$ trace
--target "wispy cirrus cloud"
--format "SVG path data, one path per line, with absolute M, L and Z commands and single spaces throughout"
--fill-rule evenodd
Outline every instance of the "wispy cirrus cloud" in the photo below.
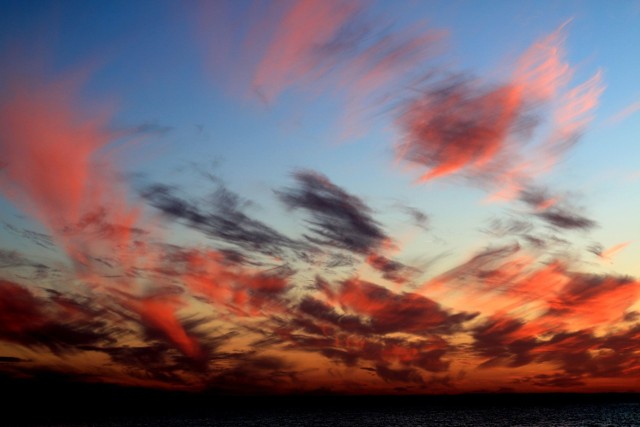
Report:
M 612 246 L 608 248 L 604 248 L 600 245 L 591 246 L 590 251 L 602 259 L 607 261 L 612 262 L 613 257 L 630 245 L 632 242 L 623 242 Z
M 360 199 L 341 188 L 319 173 L 311 171 L 300 171 L 293 174 L 297 184 L 296 188 L 277 190 L 276 195 L 289 210 L 304 210 L 311 218 L 306 223 L 309 234 L 304 234 L 305 238 L 313 244 L 346 250 L 360 256 L 364 255 L 367 263 L 373 268 L 382 273 L 384 278 L 399 283 L 406 283 L 419 270 L 383 255 L 390 248 L 394 247 L 395 243 L 373 216 L 373 210 Z
M 549 171 L 573 145 L 593 117 L 593 112 L 604 89 L 600 72 L 584 82 L 570 87 L 574 71 L 564 58 L 564 29 L 560 29 L 537 42 L 517 60 L 510 78 L 501 83 L 493 83 L 466 76 L 447 77 L 428 83 L 420 95 L 409 100 L 400 111 L 399 125 L 404 135 L 396 148 L 396 156 L 411 165 L 425 170 L 417 181 L 424 182 L 452 175 L 463 175 L 496 191 L 492 198 L 514 198 L 534 178 Z M 546 135 L 541 137 L 538 130 L 542 123 L 548 124 Z
M 609 124 L 615 124 L 619 123 L 623 121 L 629 117 L 637 113 L 640 109 L 640 100 L 632 103 L 615 114 L 608 119 Z
M 118 179 L 117 161 L 105 151 L 108 145 L 124 135 L 109 130 L 110 115 L 101 110 L 84 109 L 79 101 L 82 82 L 72 75 L 51 80 L 31 74 L 22 77 L 14 76 L 4 82 L 0 105 L 2 126 L 0 141 L 0 149 L 4 162 L 0 176 L 0 190 L 2 194 L 44 225 L 72 262 L 74 267 L 70 275 L 92 283 L 85 291 L 98 287 L 95 299 L 113 298 L 117 300 L 130 299 L 123 306 L 139 314 L 142 322 L 149 321 L 165 332 L 166 337 L 186 351 L 191 351 L 179 322 L 164 321 L 154 315 L 160 310 L 163 316 L 174 312 L 180 304 L 167 304 L 160 308 L 157 304 L 136 304 L 136 298 L 129 296 L 141 292 L 134 272 L 151 264 L 156 256 L 150 246 L 141 239 L 140 220 L 140 207 L 128 200 L 127 190 Z M 33 310 L 24 315 L 37 319 L 42 316 Z M 44 325 L 33 325 L 39 331 Z
M 363 203 L 361 199 L 348 193 L 328 180 L 325 176 L 309 171 L 301 171 L 294 175 L 299 187 L 276 192 L 279 199 L 291 210 L 302 209 L 308 213 L 312 219 L 308 221 L 311 234 L 305 237 L 310 241 L 317 244 L 328 245 L 362 254 L 366 254 L 382 245 L 387 237 L 381 227 L 371 216 L 371 209 Z
M 273 100 L 282 90 L 293 83 L 321 73 L 314 65 L 313 50 L 330 42 L 340 30 L 358 11 L 361 7 L 358 2 L 327 2 L 312 0 L 301 2 L 292 2 L 283 7 L 279 21 L 256 69 L 252 85 L 269 100 Z M 253 39 L 248 43 L 256 43 Z
M 244 202 L 240 197 L 220 184 L 207 201 L 199 201 L 186 200 L 178 195 L 178 190 L 164 185 L 154 185 L 146 188 L 142 193 L 143 198 L 148 200 L 150 204 L 168 216 L 185 222 L 186 225 L 202 232 L 211 237 L 225 242 L 249 253 L 257 252 L 267 256 L 276 257 L 281 257 L 285 255 L 285 249 L 292 251 L 313 251 L 312 247 L 288 237 L 262 222 L 249 216 L 243 209 Z
M 47 348 L 54 353 L 78 352 L 83 345 L 111 344 L 117 334 L 117 327 L 103 320 L 95 317 L 96 313 L 92 308 L 78 304 L 74 304 L 72 300 L 63 299 L 55 300 L 35 296 L 28 288 L 9 281 L 1 280 L 0 285 L 0 299 L 1 317 L 0 337 L 3 341 L 7 341 L 34 348 Z
M 598 224 L 565 194 L 537 186 L 535 179 L 552 168 L 588 125 L 603 88 L 600 74 L 574 86 L 574 70 L 565 60 L 562 29 L 536 43 L 517 60 L 505 81 L 494 83 L 461 74 L 425 75 L 427 62 L 441 35 L 421 25 L 400 30 L 371 19 L 364 3 L 310 1 L 249 4 L 250 14 L 235 31 L 225 19 L 239 12 L 231 2 L 205 5 L 227 38 L 217 39 L 243 91 L 252 90 L 270 104 L 291 89 L 322 92 L 326 87 L 346 98 L 347 108 L 367 106 L 380 111 L 398 105 L 405 139 L 396 148 L 398 158 L 420 169 L 422 182 L 459 174 L 518 202 L 507 218 L 495 218 L 482 231 L 490 246 L 452 264 L 446 271 L 416 283 L 422 272 L 405 261 L 397 231 L 385 224 L 376 205 L 314 170 L 294 171 L 291 184 L 267 193 L 286 208 L 287 222 L 299 221 L 298 234 L 281 232 L 262 212 L 250 210 L 253 202 L 232 191 L 218 179 L 198 181 L 197 186 L 180 188 L 159 182 L 134 193 L 120 174 L 118 157 L 110 150 L 119 139 L 139 135 L 162 137 L 172 129 L 152 122 L 119 133 L 111 130 L 114 113 L 80 103 L 83 81 L 73 78 L 17 77 L 3 84 L 0 100 L 0 192 L 47 230 L 44 234 L 5 224 L 11 236 L 66 255 L 70 264 L 43 265 L 18 251 L 0 249 L 0 265 L 4 279 L 0 280 L 0 342 L 14 352 L 0 358 L 0 371 L 36 377 L 44 371 L 80 380 L 196 390 L 280 392 L 321 389 L 344 392 L 413 390 L 421 392 L 473 390 L 490 369 L 511 370 L 509 385 L 525 391 L 558 388 L 579 390 L 602 378 L 633 382 L 639 377 L 638 280 L 627 276 L 590 271 L 572 237 L 592 231 Z M 397 209 L 423 230 L 433 228 L 432 214 L 404 204 Z M 24 271 L 58 268 L 57 277 L 39 276 L 33 283 Z M 189 228 L 189 239 L 176 243 L 171 235 L 177 224 Z M 591 247 L 594 254 L 611 258 L 624 244 L 607 249 Z M 87 365 L 70 367 L 75 356 Z M 211 190 L 206 196 L 197 196 L 207 184 Z
M 512 320 L 495 319 L 490 323 L 481 325 L 474 334 L 476 338 L 475 349 L 488 358 L 482 366 L 487 369 L 497 366 L 507 366 L 514 367 L 537 362 L 547 362 L 555 366 L 556 370 L 552 373 L 520 378 L 513 382 L 529 382 L 539 386 L 554 388 L 559 388 L 584 386 L 590 378 L 614 378 L 627 374 L 632 374 L 637 371 L 634 365 L 638 358 L 630 352 L 630 347 L 637 343 L 638 335 L 637 327 L 615 332 L 602 336 L 595 335 L 591 330 L 579 330 L 571 332 L 551 332 L 545 337 L 523 337 L 519 332 L 523 326 Z
M 392 17 L 378 17 L 371 2 L 359 1 L 308 1 L 252 2 L 244 12 L 241 24 L 230 27 L 229 22 L 240 12 L 233 2 L 202 3 L 196 20 L 198 24 L 197 38 L 206 51 L 205 57 L 217 85 L 231 90 L 236 97 L 260 99 L 266 105 L 273 105 L 284 92 L 303 94 L 306 100 L 328 94 L 341 104 L 339 122 L 342 139 L 361 136 L 367 129 L 362 125 L 372 117 L 393 107 L 400 93 L 408 92 L 410 87 L 427 73 L 426 64 L 432 59 L 446 35 L 446 31 L 433 29 L 423 22 L 399 29 Z

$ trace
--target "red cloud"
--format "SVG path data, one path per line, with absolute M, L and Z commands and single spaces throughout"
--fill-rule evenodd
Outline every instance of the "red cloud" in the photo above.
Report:
M 176 310 L 184 305 L 179 295 L 156 295 L 143 298 L 131 298 L 126 301 L 125 305 L 135 312 L 139 314 L 141 322 L 151 331 L 158 331 L 167 338 L 179 349 L 186 355 L 194 359 L 201 357 L 202 353 L 199 345 L 195 338 L 188 335 L 183 326 L 176 316 Z
M 108 323 L 89 307 L 78 302 L 62 298 L 41 298 L 36 296 L 27 288 L 12 282 L 0 280 L 0 340 L 7 341 L 29 347 L 41 348 L 45 347 L 55 353 L 78 352 L 82 346 L 111 343 L 114 339 L 118 328 Z
M 567 87 L 574 72 L 563 57 L 563 33 L 559 30 L 550 36 L 534 44 L 517 62 L 511 79 L 499 85 L 493 85 L 475 80 L 459 78 L 437 83 L 427 88 L 422 95 L 407 103 L 401 114 L 399 121 L 405 137 L 396 148 L 397 157 L 419 167 L 428 169 L 418 178 L 420 182 L 455 174 L 462 173 L 492 187 L 497 187 L 499 191 L 494 197 L 514 198 L 531 178 L 548 171 L 575 141 L 591 119 L 593 111 L 603 90 L 600 73 L 596 73 L 590 80 L 571 88 Z M 541 119 L 547 118 L 551 129 L 548 135 L 540 140 L 534 131 Z
M 458 327 L 461 323 L 475 316 L 467 313 L 451 314 L 441 308 L 439 304 L 429 298 L 413 293 L 395 293 L 381 286 L 356 279 L 350 279 L 341 283 L 336 291 L 325 289 L 327 297 L 331 302 L 339 305 L 345 310 L 369 317 L 372 332 L 383 334 L 395 332 L 401 332 L 428 335 L 438 332 L 448 332 Z
M 476 83 L 471 82 L 451 81 L 444 84 L 409 104 L 401 120 L 408 139 L 398 148 L 398 153 L 401 158 L 431 168 L 418 179 L 422 182 L 458 172 L 464 168 L 480 168 L 507 149 L 507 138 L 514 130 L 523 107 L 521 92 L 516 86 L 507 86 L 485 90 L 477 87 Z

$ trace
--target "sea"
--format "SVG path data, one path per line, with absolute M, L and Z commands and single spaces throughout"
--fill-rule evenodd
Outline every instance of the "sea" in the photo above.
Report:
M 10 424 L 5 424 L 0 420 L 1 425 L 24 425 L 48 427 L 110 427 L 129 426 L 146 427 L 249 426 L 324 426 L 328 427 L 349 426 L 533 426 L 539 427 L 554 426 L 640 426 L 640 402 L 586 403 L 521 403 L 504 406 L 485 402 L 477 405 L 426 404 L 422 405 L 377 405 L 369 407 L 361 405 L 350 409 L 348 405 L 324 406 L 320 400 L 317 407 L 289 405 L 283 400 L 277 407 L 235 407 L 227 409 L 218 407 L 214 410 L 201 409 L 190 413 L 163 415 L 138 414 L 132 415 L 114 415 L 102 414 L 99 419 L 86 418 L 82 420 L 71 419 L 54 421 L 41 420 L 29 422 L 16 421 Z

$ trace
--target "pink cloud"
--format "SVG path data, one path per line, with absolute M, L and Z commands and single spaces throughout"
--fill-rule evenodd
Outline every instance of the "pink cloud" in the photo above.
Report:
M 621 122 L 638 111 L 640 110 L 640 101 L 636 101 L 621 110 L 608 119 L 608 122 L 612 124 L 616 124 Z
M 49 81 L 32 76 L 10 78 L 0 100 L 0 154 L 4 162 L 0 175 L 0 192 L 25 212 L 45 225 L 73 262 L 75 275 L 91 288 L 97 287 L 95 299 L 114 296 L 114 289 L 138 292 L 134 271 L 142 271 L 152 266 L 158 255 L 150 245 L 142 239 L 139 227 L 142 207 L 128 201 L 126 188 L 120 184 L 116 161 L 105 152 L 106 146 L 125 134 L 108 131 L 110 115 L 102 110 L 97 113 L 79 103 L 82 80 L 72 77 Z M 165 331 L 168 338 L 189 355 L 196 354 L 195 346 L 186 337 L 184 331 L 173 316 L 179 304 L 177 296 L 170 300 L 141 300 L 135 305 L 128 306 L 141 314 L 141 320 Z M 118 279 L 106 279 L 113 275 Z
M 297 2 L 293 2 L 280 19 L 277 29 L 264 54 L 256 70 L 253 80 L 253 85 L 270 100 L 274 100 L 282 90 L 305 75 L 315 72 L 310 56 L 315 48 L 327 43 L 334 37 L 337 32 L 357 11 L 359 7 L 357 2 L 324 1 L 320 0 L 303 0 Z
M 572 146 L 593 117 L 593 112 L 604 89 L 600 71 L 585 82 L 571 87 L 574 70 L 565 60 L 563 31 L 559 30 L 537 42 L 517 60 L 510 79 L 499 85 L 468 78 L 451 78 L 431 83 L 421 95 L 408 102 L 402 111 L 399 122 L 404 135 L 396 150 L 396 157 L 413 166 L 424 170 L 417 181 L 423 182 L 456 174 L 462 174 L 477 184 L 487 186 L 495 192 L 489 199 L 511 199 L 517 196 L 532 179 L 549 171 Z M 543 137 L 536 131 L 541 120 L 549 125 L 549 132 Z

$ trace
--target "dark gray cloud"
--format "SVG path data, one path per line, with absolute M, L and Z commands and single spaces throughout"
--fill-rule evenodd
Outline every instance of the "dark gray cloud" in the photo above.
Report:
M 135 134 L 146 134 L 158 136 L 165 136 L 173 130 L 173 127 L 165 125 L 158 124 L 157 122 L 146 122 L 132 128 L 131 132 Z
M 517 367 L 531 363 L 535 357 L 531 352 L 538 344 L 536 339 L 532 337 L 524 338 L 514 338 L 514 336 L 524 325 L 523 321 L 516 319 L 504 317 L 505 318 L 492 318 L 475 327 L 472 332 L 472 336 L 474 340 L 473 349 L 481 356 L 488 359 L 479 366 L 484 367 L 502 366 Z
M 262 222 L 249 216 L 244 210 L 244 202 L 240 197 L 220 184 L 216 191 L 205 201 L 188 200 L 180 196 L 179 190 L 163 185 L 153 185 L 147 187 L 142 193 L 143 197 L 153 206 L 168 216 L 183 221 L 186 225 L 222 242 L 233 245 L 247 253 L 235 252 L 239 255 L 249 255 L 256 253 L 276 257 L 282 257 L 288 251 L 305 253 L 314 250 L 311 246 L 288 237 Z
M 253 393 L 265 392 L 270 393 L 288 389 L 291 383 L 298 383 L 297 372 L 293 369 L 291 363 L 284 358 L 272 355 L 260 355 L 249 352 L 244 354 L 228 355 L 236 362 L 233 367 L 221 370 L 210 377 L 207 382 L 207 387 L 234 393 L 248 393 L 249 389 Z
M 640 325 L 624 330 L 615 331 L 603 336 L 595 335 L 592 330 L 579 330 L 571 332 L 550 330 L 536 337 L 526 337 L 522 335 L 523 321 L 506 317 L 494 317 L 475 327 L 472 332 L 474 340 L 472 348 L 481 356 L 488 359 L 479 367 L 491 367 L 495 366 L 518 367 L 533 363 L 552 363 L 562 372 L 548 376 L 523 378 L 522 381 L 543 385 L 562 387 L 580 385 L 576 382 L 588 378 L 614 378 L 636 372 L 640 359 L 635 350 L 640 343 Z
M 419 271 L 418 269 L 411 267 L 399 262 L 380 255 L 371 254 L 366 261 L 375 269 L 382 273 L 384 279 L 398 283 L 405 283 L 411 280 Z
M 373 218 L 371 209 L 359 198 L 350 194 L 330 181 L 327 177 L 313 171 L 299 171 L 293 175 L 297 183 L 297 187 L 276 191 L 278 197 L 290 210 L 303 209 L 311 218 L 307 222 L 311 234 L 305 236 L 309 241 L 318 244 L 331 246 L 362 254 L 367 254 L 381 245 L 384 240 L 388 238 L 378 222 Z
M 10 250 L 0 249 L 0 268 L 7 268 L 25 266 L 30 266 L 33 264 L 28 260 L 20 253 L 14 250 Z
M 54 244 L 50 235 L 43 233 L 38 232 L 24 228 L 19 228 L 12 225 L 6 222 L 2 222 L 4 228 L 14 234 L 26 239 L 43 248 L 50 249 L 54 247 Z
M 426 231 L 429 230 L 430 217 L 426 213 L 421 210 L 414 207 L 408 206 L 403 206 L 404 213 L 407 213 L 412 220 L 415 225 L 421 228 Z
M 575 229 L 590 230 L 597 226 L 596 222 L 588 218 L 581 213 L 582 209 L 572 205 L 568 200 L 569 195 L 556 195 L 551 193 L 548 189 L 540 187 L 530 186 L 522 191 L 519 196 L 520 200 L 535 212 L 534 215 L 553 227 L 570 230 Z
M 555 374 L 541 374 L 529 377 L 525 377 L 520 379 L 514 380 L 514 383 L 530 383 L 537 386 L 563 388 L 580 386 L 585 385 L 582 375 L 574 375 L 562 373 L 557 373 Z
M 413 368 L 407 368 L 395 369 L 391 368 L 386 365 L 382 364 L 378 364 L 375 369 L 376 374 L 386 382 L 405 382 L 412 383 L 423 384 L 424 382 L 423 378 L 417 370 Z
M 19 363 L 26 362 L 29 360 L 21 358 L 12 356 L 0 356 L 0 363 Z
M 362 318 L 356 315 L 339 313 L 330 305 L 313 297 L 307 296 L 299 304 L 298 309 L 301 314 L 310 316 L 317 320 L 329 323 L 343 331 L 365 335 L 371 334 L 374 331 L 372 326 Z
M 532 231 L 534 227 L 532 223 L 526 220 L 525 220 L 511 216 L 504 218 L 494 218 L 490 221 L 488 226 L 484 229 L 482 231 L 492 236 L 500 238 L 505 237 L 523 236 Z
M 34 348 L 45 347 L 58 354 L 78 351 L 78 347 L 82 345 L 95 345 L 100 343 L 109 344 L 114 342 L 120 328 L 110 324 L 98 316 L 85 304 L 78 302 L 74 307 L 81 311 L 82 322 L 71 322 L 62 315 L 68 306 L 68 298 L 63 301 L 58 301 L 36 297 L 31 291 L 24 287 L 8 281 L 0 280 L 0 340 L 6 341 Z
M 594 228 L 597 226 L 596 222 L 576 212 L 563 207 L 554 207 L 537 214 L 537 216 L 549 224 L 562 229 L 576 229 L 589 230 Z

